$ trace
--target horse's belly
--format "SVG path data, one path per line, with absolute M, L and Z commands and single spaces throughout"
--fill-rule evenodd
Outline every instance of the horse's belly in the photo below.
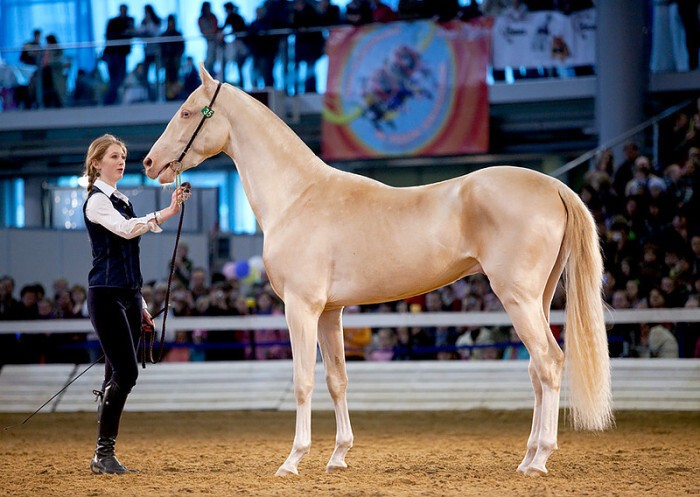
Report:
M 450 256 L 417 258 L 402 253 L 386 254 L 377 253 L 353 264 L 348 264 L 347 269 L 340 265 L 336 266 L 329 290 L 329 305 L 344 305 L 365 304 L 392 301 L 424 293 L 446 285 L 468 274 L 472 274 L 480 270 L 478 262 L 473 258 L 454 255 Z

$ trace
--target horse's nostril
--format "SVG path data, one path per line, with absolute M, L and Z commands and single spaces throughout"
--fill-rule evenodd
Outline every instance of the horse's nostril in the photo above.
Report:
M 148 157 L 146 157 L 143 162 L 144 166 L 147 168 L 149 168 L 152 164 L 152 160 Z

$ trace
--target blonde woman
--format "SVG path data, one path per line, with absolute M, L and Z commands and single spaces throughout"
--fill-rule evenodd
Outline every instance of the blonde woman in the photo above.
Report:
M 99 396 L 97 445 L 90 466 L 94 474 L 122 474 L 130 471 L 116 459 L 114 448 L 121 416 L 127 398 L 138 377 L 138 361 L 136 351 L 142 321 L 152 326 L 153 322 L 141 293 L 142 281 L 139 256 L 139 237 L 148 232 L 161 232 L 160 224 L 177 214 L 181 205 L 189 196 L 181 186 L 173 192 L 170 206 L 143 217 L 137 217 L 128 198 L 117 190 L 117 184 L 123 177 L 126 165 L 127 148 L 122 141 L 107 133 L 90 143 L 85 162 L 85 174 L 88 179 L 88 197 L 83 208 L 85 221 L 92 249 L 93 258 L 92 267 L 89 273 L 88 302 L 89 316 L 105 355 L 105 376 L 101 391 L 94 391 Z

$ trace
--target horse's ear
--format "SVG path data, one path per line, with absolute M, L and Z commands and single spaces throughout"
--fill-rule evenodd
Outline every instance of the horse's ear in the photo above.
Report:
M 200 78 L 205 89 L 212 91 L 214 91 L 214 87 L 217 85 L 217 81 L 212 77 L 206 69 L 203 62 L 200 62 L 199 70 L 200 74 Z

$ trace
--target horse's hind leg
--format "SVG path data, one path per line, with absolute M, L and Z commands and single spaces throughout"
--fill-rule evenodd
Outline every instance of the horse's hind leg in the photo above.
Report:
M 319 314 L 314 312 L 302 300 L 290 297 L 285 300 L 285 313 L 289 328 L 292 348 L 294 372 L 294 390 L 297 408 L 296 413 L 296 424 L 295 435 L 292 450 L 282 466 L 276 472 L 277 477 L 293 474 L 298 474 L 298 464 L 306 453 L 310 450 L 311 442 L 311 398 L 314 385 L 314 379 L 316 359 L 317 327 Z
M 564 355 L 550 331 L 540 300 L 532 300 L 527 302 L 505 301 L 504 306 L 511 318 L 518 334 L 530 353 L 531 359 L 529 370 L 535 394 L 535 408 L 533 416 L 532 432 L 528 441 L 528 450 L 518 470 L 529 475 L 547 474 L 546 463 L 549 456 L 557 447 L 559 401 Z
M 348 383 L 345 361 L 343 335 L 341 320 L 342 309 L 324 312 L 319 319 L 319 341 L 325 368 L 327 386 L 334 405 L 337 431 L 335 449 L 327 465 L 327 471 L 331 472 L 347 468 L 345 461 L 345 456 L 353 444 L 353 435 L 349 415 L 346 395 L 347 381 Z
M 525 455 L 517 470 L 520 472 L 525 473 L 527 469 L 530 465 L 534 458 L 538 448 L 539 433 L 541 421 L 542 403 L 542 386 L 535 368 L 534 363 L 531 358 L 529 365 L 528 370 L 535 396 L 531 431 L 527 444 L 527 450 Z

